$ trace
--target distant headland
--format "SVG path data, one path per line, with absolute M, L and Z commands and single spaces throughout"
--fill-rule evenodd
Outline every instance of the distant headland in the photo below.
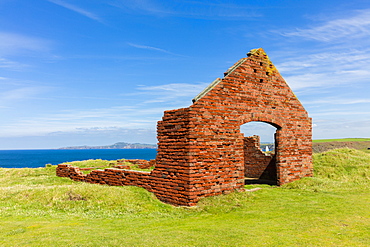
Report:
M 64 147 L 58 149 L 156 149 L 158 145 L 152 144 L 133 143 L 118 142 L 112 145 L 100 146 L 82 146 Z

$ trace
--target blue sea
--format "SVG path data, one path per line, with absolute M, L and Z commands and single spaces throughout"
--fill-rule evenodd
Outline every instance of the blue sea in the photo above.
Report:
M 0 167 L 5 168 L 32 168 L 43 167 L 47 164 L 56 165 L 65 162 L 77 161 L 91 159 L 115 160 L 120 159 L 143 159 L 148 160 L 155 159 L 156 155 L 156 149 L 88 149 L 84 150 L 0 150 Z

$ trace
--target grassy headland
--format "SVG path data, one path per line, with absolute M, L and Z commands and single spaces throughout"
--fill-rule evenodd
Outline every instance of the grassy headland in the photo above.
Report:
M 333 149 L 342 148 L 346 147 L 349 148 L 356 149 L 364 151 L 368 150 L 370 147 L 370 138 L 347 138 L 343 139 L 331 139 L 313 140 L 312 146 L 314 154 L 315 153 L 319 153 Z
M 279 187 L 264 185 L 248 185 L 246 189 L 258 187 L 263 189 L 254 192 L 246 191 L 202 199 L 198 206 L 192 208 L 174 207 L 160 202 L 152 194 L 141 188 L 133 187 L 114 187 L 75 182 L 67 178 L 55 177 L 55 166 L 32 169 L 0 169 L 0 246 L 248 246 L 367 246 L 370 242 L 370 153 L 346 148 L 333 150 L 314 155 L 315 177 L 307 178 Z
M 330 142 L 357 142 L 366 141 L 370 141 L 370 138 L 344 138 L 340 139 L 321 139 L 313 140 L 313 143 L 317 143 Z

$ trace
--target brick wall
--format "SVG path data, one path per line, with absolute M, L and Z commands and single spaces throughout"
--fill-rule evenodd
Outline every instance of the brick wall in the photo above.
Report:
M 255 178 L 259 179 L 261 178 L 269 180 L 276 180 L 276 161 L 273 154 L 268 154 L 263 152 L 260 147 L 260 141 L 259 136 L 254 135 L 254 136 L 244 138 L 244 176 L 250 178 Z
M 240 60 L 224 74 L 223 78 L 216 81 L 205 91 L 195 98 L 193 104 L 189 107 L 176 110 L 165 111 L 162 121 L 158 121 L 158 151 L 155 169 L 150 173 L 143 173 L 131 171 L 108 169 L 104 172 L 99 171 L 90 176 L 92 182 L 101 180 L 108 184 L 135 185 L 143 187 L 154 193 L 162 201 L 176 205 L 182 205 L 189 206 L 196 205 L 200 198 L 226 193 L 242 188 L 244 184 L 245 168 L 245 139 L 240 130 L 240 126 L 251 121 L 258 121 L 270 124 L 277 128 L 275 136 L 276 154 L 261 175 L 274 179 L 278 185 L 291 182 L 306 176 L 312 176 L 311 120 L 301 104 L 262 49 L 251 50 L 247 57 Z M 63 175 L 64 170 L 71 169 L 61 167 L 58 174 Z M 248 168 L 257 171 L 261 168 Z M 82 175 L 75 174 L 76 179 Z
M 105 184 L 113 186 L 120 186 L 129 185 L 142 187 L 146 189 L 150 190 L 150 186 L 151 182 L 150 172 L 146 172 L 129 170 L 113 168 L 107 168 L 103 170 L 94 170 L 87 174 L 82 173 L 79 168 L 66 164 L 59 164 L 56 172 L 58 177 L 68 177 L 75 181 L 81 181 L 90 183 L 101 184 Z

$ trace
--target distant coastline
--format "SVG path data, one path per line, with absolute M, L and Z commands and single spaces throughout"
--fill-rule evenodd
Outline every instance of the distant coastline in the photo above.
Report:
M 112 145 L 98 146 L 81 146 L 63 147 L 58 149 L 65 150 L 69 150 L 74 149 L 72 150 L 81 149 L 156 149 L 158 145 L 152 144 L 132 143 L 119 142 Z

